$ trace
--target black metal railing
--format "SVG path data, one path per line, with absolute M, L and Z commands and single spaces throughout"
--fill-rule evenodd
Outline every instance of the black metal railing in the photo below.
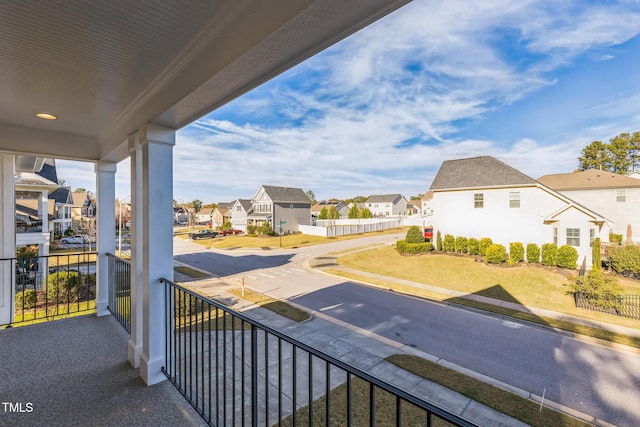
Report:
M 109 302 L 108 309 L 129 334 L 131 331 L 130 321 L 131 309 L 131 263 L 127 260 L 118 257 L 112 254 L 107 254 L 109 275 L 110 279 L 109 284 Z
M 577 292 L 574 294 L 576 307 L 635 319 L 640 319 L 640 295 L 623 295 L 619 296 L 607 295 L 589 295 L 584 292 Z
M 77 313 L 95 310 L 96 272 L 95 262 L 97 254 L 93 252 L 40 256 L 32 255 L 0 259 L 3 273 L 11 276 L 11 281 L 14 285 L 14 292 L 15 304 L 11 324 L 51 319 L 68 316 Z
M 21 223 L 16 224 L 16 232 L 20 233 L 37 232 L 42 232 L 42 225 L 43 225 L 41 220 L 37 220 L 39 221 L 32 221 L 29 223 L 19 222 Z
M 421 426 L 441 425 L 469 426 L 476 425 L 445 410 L 422 400 L 402 390 L 231 309 L 163 278 L 165 286 L 166 328 L 166 365 L 162 371 L 209 425 L 221 426 L 280 426 L 347 425 Z

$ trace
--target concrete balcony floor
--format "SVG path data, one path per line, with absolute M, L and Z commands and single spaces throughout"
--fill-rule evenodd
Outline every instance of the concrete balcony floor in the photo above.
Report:
M 111 316 L 99 317 L 89 315 L 40 324 L 11 328 L 0 331 L 0 425 L 5 426 L 178 426 L 202 426 L 207 425 L 174 387 L 167 381 L 147 388 L 127 359 L 127 342 L 130 336 Z

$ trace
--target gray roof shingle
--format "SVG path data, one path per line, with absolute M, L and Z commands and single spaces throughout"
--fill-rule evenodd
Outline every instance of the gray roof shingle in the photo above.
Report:
M 365 203 L 394 203 L 400 199 L 402 197 L 401 194 L 388 194 L 386 195 L 375 195 L 371 196 L 367 199 Z
M 273 186 L 263 185 L 262 187 L 266 193 L 273 202 L 296 203 L 307 203 L 311 206 L 311 201 L 302 189 L 298 188 Z
M 445 190 L 467 188 L 504 187 L 512 186 L 533 185 L 538 184 L 535 180 L 504 163 L 490 156 L 481 156 L 472 158 L 449 160 L 443 162 L 429 190 Z

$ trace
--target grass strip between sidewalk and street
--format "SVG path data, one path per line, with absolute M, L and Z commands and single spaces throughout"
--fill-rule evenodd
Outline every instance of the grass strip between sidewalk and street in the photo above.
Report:
M 374 285 L 383 289 L 421 298 L 457 304 L 517 319 L 594 338 L 608 341 L 633 347 L 640 348 L 640 338 L 632 337 L 623 334 L 607 331 L 592 327 L 523 312 L 459 297 L 455 297 L 424 289 L 368 277 L 336 269 L 323 269 L 324 272 Z
M 192 278 L 205 278 L 210 276 L 210 274 L 194 269 L 190 267 L 182 266 L 175 266 L 174 269 L 176 271 L 186 275 Z
M 283 301 L 278 300 L 257 292 L 245 288 L 244 295 L 241 289 L 232 289 L 228 292 L 238 297 L 253 303 L 261 307 L 265 308 L 290 319 L 297 322 L 301 322 L 307 320 L 310 316 L 308 312 L 297 308 Z
M 585 427 L 591 424 L 544 406 L 541 411 L 540 403 L 526 398 L 435 363 L 416 356 L 395 354 L 386 358 L 387 361 L 420 377 L 439 384 L 509 416 L 535 427 L 553 427 L 557 426 L 572 427 Z

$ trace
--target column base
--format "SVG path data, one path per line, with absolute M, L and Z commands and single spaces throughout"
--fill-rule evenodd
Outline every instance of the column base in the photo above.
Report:
M 140 358 L 140 371 L 139 369 L 140 376 L 147 386 L 150 386 L 162 382 L 168 378 L 162 373 L 161 369 L 164 365 L 164 358 L 160 358 L 153 360 L 149 361 L 146 354 L 142 354 Z
M 111 314 L 108 308 L 108 301 L 103 301 L 95 300 L 96 314 L 97 317 L 102 317 Z
M 128 340 L 128 359 L 133 368 L 140 368 L 140 363 L 142 348 L 141 344 L 137 345 L 133 340 Z

